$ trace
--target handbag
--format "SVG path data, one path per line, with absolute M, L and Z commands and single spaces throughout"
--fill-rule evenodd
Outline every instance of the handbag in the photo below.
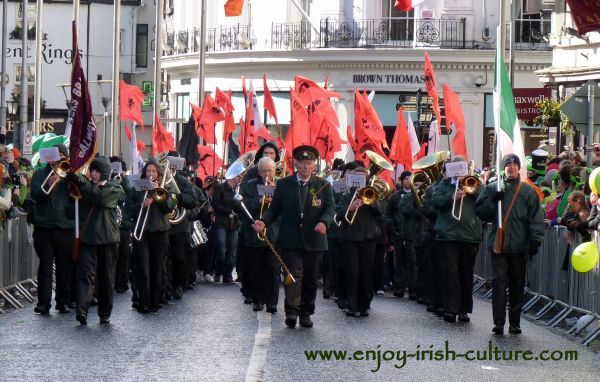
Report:
M 501 254 L 503 251 L 505 240 L 505 228 L 509 217 L 511 213 L 515 202 L 523 182 L 519 182 L 519 184 L 512 199 L 508 209 L 505 218 L 504 216 L 502 227 L 497 228 L 494 240 L 493 247 L 492 251 L 496 254 Z

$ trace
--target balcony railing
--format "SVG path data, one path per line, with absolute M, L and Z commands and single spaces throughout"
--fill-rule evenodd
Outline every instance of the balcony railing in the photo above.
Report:
M 495 49 L 495 44 L 484 41 L 466 40 L 466 19 L 416 19 L 405 17 L 344 21 L 328 18 L 320 20 L 320 39 L 316 35 L 307 22 L 293 23 L 272 23 L 270 42 L 265 46 L 255 46 L 250 25 L 223 26 L 207 30 L 206 51 L 211 52 L 249 50 L 258 49 L 287 50 L 296 50 L 326 48 L 357 48 L 380 47 L 409 48 L 417 46 L 434 47 L 449 49 Z M 550 50 L 545 37 L 550 31 L 550 19 L 522 19 L 515 22 L 515 46 L 516 50 Z M 163 46 L 166 56 L 199 52 L 199 29 L 168 32 Z M 510 37 L 507 37 L 507 50 L 509 47 Z

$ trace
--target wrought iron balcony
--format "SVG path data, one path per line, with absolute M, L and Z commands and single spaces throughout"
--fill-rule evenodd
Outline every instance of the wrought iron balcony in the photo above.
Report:
M 252 49 L 252 42 L 250 33 L 250 29 L 248 25 L 241 25 L 240 24 L 233 26 L 222 26 L 218 28 L 212 28 L 207 30 L 207 34 L 206 51 L 225 51 L 248 50 Z
M 271 44 L 271 49 L 285 49 L 289 50 L 302 49 L 311 49 L 311 28 L 309 23 L 305 22 L 299 23 L 272 23 Z

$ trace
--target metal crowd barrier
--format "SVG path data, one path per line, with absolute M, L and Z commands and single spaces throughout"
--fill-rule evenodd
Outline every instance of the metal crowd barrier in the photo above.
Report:
M 35 302 L 34 296 L 30 292 L 32 288 L 37 288 L 35 277 L 37 272 L 38 260 L 33 247 L 32 233 L 33 227 L 30 227 L 27 223 L 25 214 L 21 214 L 16 218 L 1 222 L 0 235 L 0 297 L 4 299 L 6 303 L 15 308 L 23 308 L 22 301 Z
M 600 274 L 598 263 L 592 271 L 584 273 L 577 272 L 572 268 L 570 258 L 573 251 L 582 241 L 579 235 L 569 231 L 563 225 L 546 229 L 544 241 L 537 255 L 529 258 L 527 265 L 526 286 L 525 290 L 526 298 L 523 308 L 523 313 L 533 320 L 565 332 L 569 335 L 580 339 L 583 344 L 587 345 L 600 336 Z M 485 227 L 483 240 L 475 265 L 475 280 L 473 293 L 479 293 L 485 298 L 490 298 L 492 293 L 491 283 L 493 275 L 490 256 L 486 240 L 488 236 L 489 227 Z M 600 247 L 600 235 L 594 231 L 593 239 Z

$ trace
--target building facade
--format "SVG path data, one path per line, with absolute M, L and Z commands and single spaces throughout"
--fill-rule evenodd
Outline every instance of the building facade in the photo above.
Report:
M 397 120 L 396 104 L 404 103 L 406 109 L 415 111 L 415 101 L 418 90 L 426 93 L 423 72 L 424 52 L 428 52 L 434 67 L 440 96 L 444 82 L 460 95 L 467 124 L 467 144 L 470 155 L 479 165 L 487 165 L 494 156 L 492 98 L 494 59 L 499 2 L 490 0 L 425 0 L 409 13 L 393 9 L 394 0 L 371 0 L 295 1 L 309 17 L 304 17 L 292 1 L 246 0 L 242 16 L 225 18 L 221 2 L 208 2 L 207 12 L 205 90 L 212 93 L 216 87 L 233 91 L 236 121 L 244 114 L 241 77 L 252 82 L 262 100 L 262 76 L 266 73 L 269 87 L 274 96 L 279 120 L 284 132 L 290 118 L 289 93 L 295 75 L 306 76 L 322 84 L 327 81 L 329 87 L 343 96 L 334 104 L 340 120 L 341 136 L 345 137 L 347 125 L 353 125 L 353 88 L 375 92 L 373 103 L 391 141 Z M 198 84 L 199 2 L 187 0 L 172 0 L 173 12 L 166 20 L 166 36 L 162 65 L 169 81 L 170 118 L 188 118 L 190 101 L 197 102 Z M 535 4 L 522 0 L 516 21 L 514 71 L 515 87 L 542 89 L 535 72 L 550 64 L 552 55 L 541 33 L 550 26 L 549 12 L 540 12 L 548 1 L 540 0 Z M 542 138 L 538 128 L 524 129 L 528 148 L 536 148 Z M 424 112 L 420 117 L 419 134 L 426 137 L 431 113 Z M 350 160 L 351 154 L 345 149 L 336 155 Z
M 59 85 L 70 84 L 71 66 L 73 58 L 71 24 L 73 12 L 72 1 L 58 0 L 44 1 L 43 14 L 42 77 L 35 79 L 36 0 L 30 0 L 28 11 L 27 69 L 29 104 L 29 121 L 32 121 L 33 95 L 36 81 L 42 88 L 42 104 L 40 133 L 50 132 L 58 134 L 64 133 L 67 116 L 67 100 L 62 88 L 69 94 L 70 88 Z M 103 96 L 111 97 L 113 16 L 114 4 L 112 0 L 81 0 L 79 21 L 79 54 L 90 88 L 92 104 L 98 128 L 98 142 L 103 142 L 104 110 L 98 80 L 109 81 L 103 85 Z M 148 94 L 144 111 L 144 122 L 152 124 L 152 105 L 154 41 L 155 0 L 122 0 L 121 16 L 120 77 L 127 82 L 138 85 Z M 4 53 L 7 61 L 6 89 L 7 101 L 20 93 L 23 11 L 21 1 L 9 1 L 7 12 L 8 47 Z M 8 143 L 12 141 L 12 131 L 19 118 L 19 114 L 7 116 Z M 127 153 L 129 146 L 123 133 L 119 151 Z M 112 101 L 109 97 L 105 110 L 110 114 Z M 150 141 L 149 135 L 145 140 Z

